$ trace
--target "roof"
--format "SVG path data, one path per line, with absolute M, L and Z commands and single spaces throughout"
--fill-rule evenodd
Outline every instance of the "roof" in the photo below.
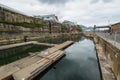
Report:
M 120 22 L 113 24 L 112 23 L 112 27 L 114 25 L 120 24 Z
M 35 16 L 35 18 L 38 18 L 43 19 L 47 21 L 52 21 L 59 22 L 58 19 L 58 17 L 53 14 L 49 15 L 45 15 L 39 16 Z
M 63 24 L 67 24 L 72 26 L 76 24 L 75 23 L 70 21 L 65 20 L 63 23 Z
M 19 14 L 27 16 L 27 15 L 15 9 L 14 9 L 2 4 L 0 4 L 0 8 L 1 7 L 5 9 Z
M 96 28 L 109 28 L 111 26 L 107 25 L 105 26 L 96 26 Z
M 50 15 L 39 15 L 34 17 L 42 18 L 49 17 L 54 17 L 56 15 L 52 14 Z

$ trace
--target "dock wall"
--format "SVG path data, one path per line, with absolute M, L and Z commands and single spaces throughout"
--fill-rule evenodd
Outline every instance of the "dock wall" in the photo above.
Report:
M 91 33 L 87 32 L 89 33 L 84 33 L 84 35 L 86 35 L 88 37 L 92 37 L 94 41 L 97 52 L 98 60 L 100 65 L 102 78 L 104 80 L 120 80 L 120 50 L 116 47 L 103 38 L 97 35 L 98 34 Z

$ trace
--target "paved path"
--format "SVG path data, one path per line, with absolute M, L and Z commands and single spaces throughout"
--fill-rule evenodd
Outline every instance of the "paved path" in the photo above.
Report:
M 110 34 L 105 33 L 107 34 L 103 33 L 96 33 L 97 35 L 105 40 L 110 43 L 114 46 L 120 50 L 120 40 L 118 40 L 120 36 L 120 34 L 117 38 L 117 40 L 116 42 L 113 38 L 109 38 L 108 34 L 109 35 Z M 113 36 L 112 35 L 112 37 L 113 37 Z

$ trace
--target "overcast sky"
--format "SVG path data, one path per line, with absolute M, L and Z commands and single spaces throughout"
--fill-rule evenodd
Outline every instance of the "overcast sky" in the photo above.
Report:
M 120 0 L 0 0 L 0 3 L 8 6 L 18 10 L 26 14 L 31 16 L 36 15 L 42 15 L 53 14 L 57 15 L 60 21 L 69 20 L 79 24 L 82 24 L 88 26 L 93 26 L 94 24 L 99 25 L 106 25 L 111 23 L 111 24 L 115 23 L 120 22 Z

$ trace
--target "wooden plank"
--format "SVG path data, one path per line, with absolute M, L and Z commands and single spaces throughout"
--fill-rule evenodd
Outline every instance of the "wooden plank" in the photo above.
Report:
M 43 57 L 42 62 L 38 63 L 37 62 L 25 68 L 24 68 L 17 72 L 13 74 L 14 79 L 16 80 L 20 80 L 24 79 L 25 80 L 29 80 L 36 76 L 36 74 L 38 74 L 44 70 L 50 65 L 54 62 L 59 58 L 63 56 L 64 52 L 59 50 L 60 51 L 58 51 L 52 54 L 55 54 L 51 56 L 50 54 L 48 57 L 55 59 L 52 63 L 51 60 L 44 58 Z
M 34 45 L 47 46 L 48 46 L 52 47 L 56 45 L 56 44 L 43 43 L 40 43 L 36 41 L 29 41 L 31 42 L 26 42 L 22 43 L 12 44 L 8 45 L 0 46 L 0 50 L 3 50 L 12 48 L 22 46 L 35 44 Z
M 32 44 L 37 45 L 44 46 L 48 46 L 52 47 L 56 45 L 57 44 L 55 44 L 43 43 L 35 42 Z
M 0 67 L 0 80 L 5 78 L 8 77 L 8 76 L 20 71 L 21 71 L 21 72 L 25 70 L 25 72 L 27 68 L 29 74 L 29 70 L 28 68 L 32 69 L 34 73 L 34 70 L 36 71 L 37 68 L 41 67 L 42 69 L 40 71 L 38 70 L 39 73 L 44 70 L 44 69 L 50 65 L 59 58 L 65 54 L 62 53 L 64 52 L 60 50 L 62 49 L 69 46 L 71 44 L 73 44 L 73 41 L 68 41 L 66 42 L 65 42 L 59 45 L 55 45 L 55 46 L 46 50 L 46 52 L 47 50 L 49 54 L 47 56 L 45 55 L 46 56 L 41 56 L 41 53 L 43 52 L 38 52 L 34 54 L 37 54 L 33 56 L 29 56 L 25 58 L 19 60 L 4 66 Z M 32 76 L 32 75 L 28 77 L 32 78 L 36 75 L 38 74 L 35 74 Z M 36 67 L 34 68 L 33 69 L 32 65 L 34 66 L 35 63 Z M 21 73 L 22 76 L 25 74 Z

